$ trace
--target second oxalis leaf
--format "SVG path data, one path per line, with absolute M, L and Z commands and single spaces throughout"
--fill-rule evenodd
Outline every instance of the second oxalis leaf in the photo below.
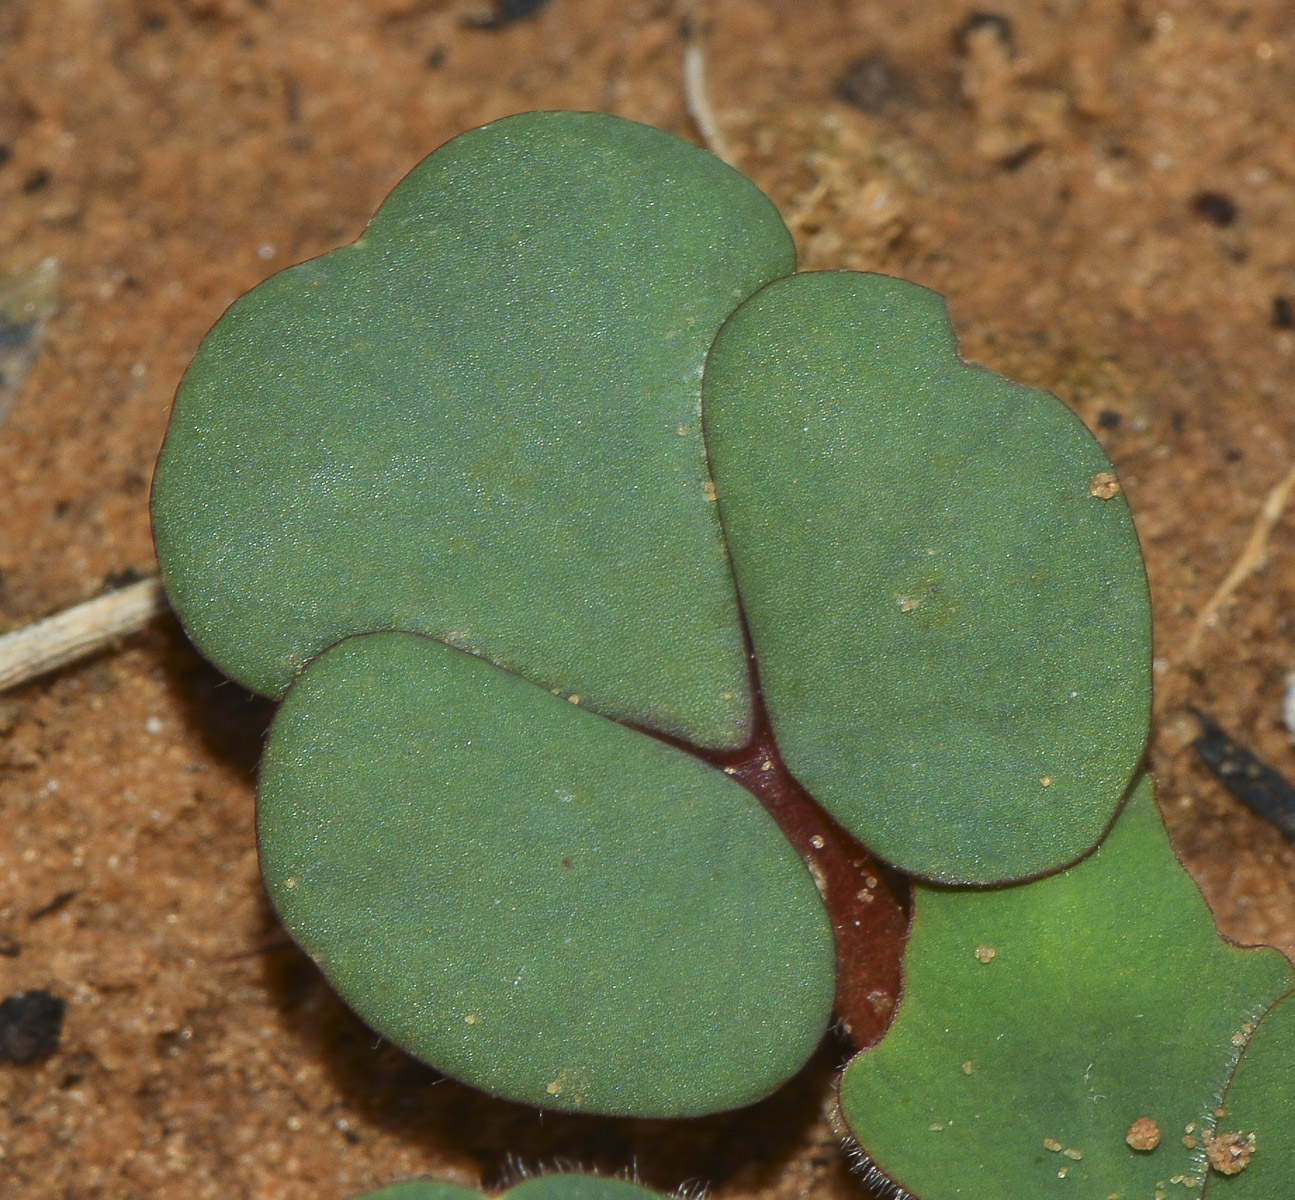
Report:
M 443 1070 L 495 1093 L 550 1107 L 681 1116 L 755 1101 L 799 1068 L 826 1026 L 832 990 L 831 930 L 810 876 L 757 803 L 721 771 L 725 754 L 762 749 L 741 618 L 748 615 L 774 733 L 802 781 L 849 833 L 907 870 L 947 880 L 997 880 L 1056 869 L 1088 852 L 1110 819 L 1141 754 L 1149 701 L 1149 621 L 1145 580 L 1126 504 L 1097 445 L 1056 399 L 961 364 L 940 299 L 909 283 L 858 274 L 792 276 L 791 240 L 768 199 L 717 159 L 662 132 L 592 113 L 513 117 L 454 140 L 403 181 L 356 244 L 273 277 L 231 308 L 203 345 L 181 387 L 154 486 L 158 557 L 173 605 L 200 647 L 247 685 L 287 699 L 265 755 L 259 822 L 265 880 L 287 925 L 364 1018 Z M 897 960 L 901 912 L 880 948 Z M 884 1021 L 895 989 L 866 997 Z M 703 390 L 715 477 L 701 435 Z
M 1147 779 L 1139 785 L 1101 847 L 1066 873 L 997 889 L 915 888 L 913 932 L 905 959 L 906 991 L 895 1022 L 879 1045 L 855 1058 L 842 1080 L 842 1113 L 880 1171 L 920 1200 L 1026 1200 L 1075 1194 L 1100 1200 L 1139 1200 L 1201 1194 L 1287 1200 L 1295 1195 L 1295 1003 L 1295 972 L 1279 951 L 1242 949 L 1221 940 L 1202 897 L 1173 854 Z

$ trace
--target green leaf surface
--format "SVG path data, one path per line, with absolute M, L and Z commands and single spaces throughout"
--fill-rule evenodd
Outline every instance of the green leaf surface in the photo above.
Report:
M 1142 559 L 1125 498 L 1096 498 L 1092 482 L 1111 465 L 1084 426 L 1054 396 L 1017 385 L 960 360 L 942 299 L 923 288 L 884 276 L 835 272 L 794 276 L 769 285 L 739 309 L 722 330 L 708 362 L 704 387 L 707 437 L 723 520 L 777 741 L 792 772 L 841 823 L 878 854 L 909 872 L 944 881 L 990 882 L 1044 873 L 1077 859 L 1101 837 L 1140 759 L 1149 723 L 1151 618 Z
M 866 1153 L 881 1171 L 921 1200 L 1044 1200 L 1051 1196 L 1101 1200 L 1150 1200 L 1173 1181 L 1169 1195 L 1198 1195 L 1206 1179 L 1204 1135 L 1218 1131 L 1216 1109 L 1254 1025 L 1295 983 L 1291 965 L 1275 950 L 1243 950 L 1221 940 L 1201 896 L 1174 856 L 1155 807 L 1149 780 L 1141 782 L 1100 848 L 1066 872 L 1034 882 L 989 890 L 916 887 L 914 923 L 905 963 L 905 992 L 895 1023 L 879 1045 L 853 1060 L 842 1081 L 843 1114 Z M 1271 1069 L 1274 1079 L 1259 1079 L 1259 1100 L 1238 1098 L 1227 1118 L 1252 1121 L 1262 1153 L 1289 1165 L 1295 1133 L 1290 1122 L 1291 1038 L 1287 1004 L 1263 1067 L 1248 1065 L 1265 1040 L 1256 1034 L 1236 1087 Z M 1153 1119 L 1163 1135 L 1158 1149 L 1136 1152 L 1125 1140 L 1134 1120 Z M 1295 1196 L 1295 1174 L 1288 1172 L 1267 1192 L 1238 1192 L 1278 1200 Z M 1230 1196 L 1236 1184 L 1224 1180 L 1217 1195 Z
M 596 710 L 706 745 L 736 747 L 749 734 L 751 709 L 740 617 L 707 476 L 699 413 L 702 361 L 720 324 L 744 297 L 795 266 L 792 242 L 770 201 L 720 160 L 664 132 L 599 114 L 538 113 L 509 118 L 462 135 L 430 156 L 394 190 L 357 243 L 274 276 L 233 305 L 205 340 L 181 385 L 155 479 L 153 510 L 158 555 L 169 597 L 191 638 L 216 665 L 251 689 L 277 698 L 308 659 L 349 634 L 379 630 L 422 631 L 581 698 Z
M 1291 1200 L 1295 1195 L 1295 996 L 1288 996 L 1259 1021 L 1246 1047 L 1224 1098 L 1224 1113 L 1217 1121 L 1217 1134 L 1255 1134 L 1254 1152 L 1247 1166 L 1232 1176 L 1211 1174 L 1206 1194 L 1214 1200 Z
M 742 1106 L 767 1094 L 801 1067 L 827 1027 L 835 983 L 831 926 L 809 874 L 773 821 L 745 788 L 692 756 L 588 711 L 472 656 L 412 634 L 377 634 L 346 640 L 312 663 L 289 691 L 274 724 L 262 767 L 258 820 L 263 876 L 286 926 L 365 1022 L 438 1069 L 489 1092 L 544 1107 L 653 1116 L 684 1116 Z

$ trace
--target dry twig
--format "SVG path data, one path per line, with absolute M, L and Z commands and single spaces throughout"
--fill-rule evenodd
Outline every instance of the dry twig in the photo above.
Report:
M 683 80 L 686 106 L 708 150 L 731 166 L 737 167 L 737 160 L 710 103 L 706 79 L 705 39 L 707 16 L 705 10 L 705 0 L 691 0 L 686 28 L 687 32 L 683 63 Z
M 160 579 L 154 576 L 96 598 L 21 629 L 0 637 L 0 692 L 106 648 L 121 638 L 139 630 L 156 616 L 166 611 L 168 604 Z
M 1217 623 L 1219 613 L 1246 580 L 1266 563 L 1268 554 L 1268 542 L 1271 532 L 1281 517 L 1295 489 L 1295 464 L 1285 477 L 1269 491 L 1239 557 L 1199 614 L 1184 648 L 1181 662 L 1186 666 L 1193 662 L 1205 633 Z

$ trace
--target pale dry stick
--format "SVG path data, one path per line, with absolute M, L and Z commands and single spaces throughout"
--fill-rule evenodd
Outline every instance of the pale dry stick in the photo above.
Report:
M 688 29 L 683 58 L 683 81 L 686 106 L 707 148 L 730 166 L 737 167 L 737 159 L 710 104 L 707 85 L 705 47 L 706 6 L 704 0 L 693 0 L 689 5 Z
M 1220 611 L 1246 580 L 1266 563 L 1269 537 L 1273 529 L 1282 516 L 1295 488 L 1295 465 L 1292 465 L 1286 476 L 1269 491 L 1239 557 L 1202 609 L 1195 622 L 1182 654 L 1182 665 L 1189 666 L 1194 660 L 1204 635 L 1216 622 Z
M 814 214 L 822 202 L 832 190 L 835 182 L 831 174 L 825 172 L 803 197 L 796 202 L 795 206 L 784 219 L 785 224 L 791 229 L 799 231 Z
M 143 628 L 148 622 L 168 609 L 168 603 L 160 579 L 154 576 L 78 605 L 31 625 L 0 637 L 0 692 L 23 683 L 108 647 L 118 640 Z

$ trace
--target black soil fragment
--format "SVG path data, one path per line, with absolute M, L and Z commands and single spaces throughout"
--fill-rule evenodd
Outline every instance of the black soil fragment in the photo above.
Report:
M 889 110 L 912 105 L 916 98 L 909 82 L 886 54 L 875 51 L 854 61 L 836 84 L 835 93 L 838 99 L 871 116 L 878 116 Z
M 102 591 L 114 591 L 141 581 L 145 577 L 136 567 L 127 567 L 122 570 L 110 572 L 104 578 Z
M 65 1001 L 46 991 L 37 989 L 16 994 L 0 1002 L 0 1062 L 26 1066 L 52 1056 L 58 1049 L 65 1010 Z
M 1249 808 L 1275 825 L 1291 840 L 1295 842 L 1295 788 L 1281 774 L 1234 741 L 1209 717 L 1197 712 L 1196 716 L 1202 727 L 1202 735 L 1193 742 L 1194 748 L 1227 790 Z
M 1234 224 L 1239 214 L 1239 210 L 1233 200 L 1225 194 L 1215 191 L 1201 191 L 1194 196 L 1191 203 L 1192 210 L 1197 216 L 1216 227 L 1225 228 Z
M 67 890 L 57 894 L 52 899 L 29 914 L 28 921 L 34 923 L 61 911 L 75 899 L 78 894 L 77 890 Z
M 549 0 L 497 0 L 492 14 L 473 23 L 477 28 L 488 29 L 498 29 L 535 15 Z
M 21 192 L 29 195 L 37 193 L 47 187 L 53 177 L 49 169 L 39 168 L 27 174 L 21 185 Z

